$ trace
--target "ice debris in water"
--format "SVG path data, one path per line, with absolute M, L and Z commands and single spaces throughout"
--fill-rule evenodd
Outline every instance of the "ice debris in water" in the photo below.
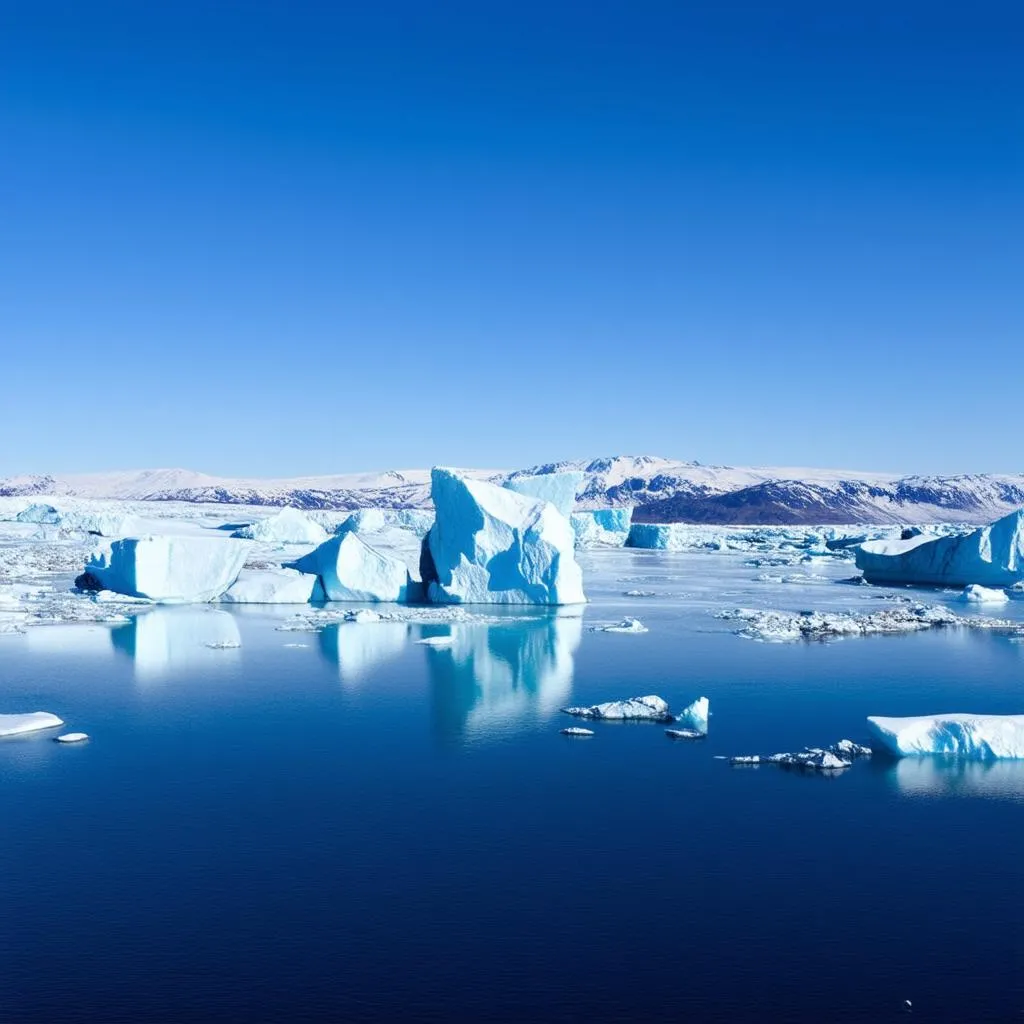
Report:
M 205 643 L 205 647 L 215 650 L 239 649 L 242 645 L 237 641 L 229 640 Z
M 42 712 L 31 712 L 19 714 L 0 714 L 0 737 L 14 736 L 57 727 L 64 725 L 64 721 L 52 713 Z
M 869 717 L 867 721 L 875 741 L 895 756 L 939 754 L 957 756 L 973 760 L 1024 759 L 1024 715 L 982 715 L 952 713 L 940 715 L 909 717 Z
M 591 627 L 591 632 L 626 633 L 645 633 L 649 631 L 637 618 L 627 616 L 620 622 L 612 624 L 598 625 Z
M 594 731 L 589 729 L 577 727 L 568 727 L 560 730 L 560 734 L 562 735 L 574 737 L 590 737 L 594 736 Z
M 737 766 L 768 764 L 774 764 L 783 767 L 811 771 L 821 771 L 825 772 L 840 771 L 850 767 L 856 759 L 871 756 L 871 748 L 844 738 L 828 748 L 807 748 L 799 752 L 787 752 L 768 755 L 740 755 L 729 758 L 731 764 Z
M 652 591 L 634 589 L 624 592 L 624 596 L 636 598 L 649 598 L 658 596 L 656 592 Z
M 665 735 L 673 739 L 701 739 L 706 738 L 707 732 L 702 730 L 688 729 L 669 729 L 665 730 Z
M 70 732 L 55 737 L 55 741 L 61 743 L 70 744 L 82 742 L 89 739 L 88 733 L 80 732 Z
M 450 635 L 442 636 L 425 637 L 415 641 L 416 644 L 424 645 L 437 648 L 451 646 L 454 642 L 454 637 Z
M 613 701 L 586 707 L 567 707 L 562 709 L 563 713 L 584 718 L 610 720 L 648 720 L 662 722 L 673 722 L 675 717 L 669 712 L 668 702 L 655 694 L 618 701 Z
M 742 621 L 746 624 L 736 632 L 741 637 L 766 642 L 786 642 L 802 640 L 822 640 L 851 636 L 903 633 L 941 626 L 957 626 L 988 629 L 1011 629 L 1020 625 L 1009 620 L 962 616 L 942 606 L 914 604 L 864 614 L 841 612 L 791 612 L 739 608 L 718 613 L 717 618 Z
M 1010 600 L 1007 594 L 1003 589 L 989 588 L 975 583 L 965 588 L 960 599 L 969 603 L 1005 603 Z

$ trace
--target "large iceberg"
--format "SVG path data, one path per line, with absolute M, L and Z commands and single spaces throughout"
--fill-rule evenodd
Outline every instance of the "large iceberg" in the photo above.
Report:
M 62 726 L 64 722 L 56 715 L 46 712 L 32 712 L 20 714 L 0 714 L 0 737 L 9 737 Z
M 401 561 L 373 549 L 354 533 L 347 533 L 330 539 L 308 554 L 290 564 L 291 568 L 320 577 L 326 598 L 331 601 L 400 602 L 409 600 L 411 583 L 407 566 Z
M 15 516 L 15 521 L 21 523 L 28 523 L 46 525 L 58 525 L 61 521 L 61 515 L 55 507 L 45 504 L 36 503 L 30 505 Z
M 235 531 L 233 537 L 275 544 L 321 544 L 327 540 L 328 534 L 322 526 L 312 520 L 300 510 L 290 507 L 285 507 L 275 514 Z
M 437 603 L 498 603 L 558 605 L 585 603 L 581 570 L 575 559 L 573 531 L 567 518 L 550 502 L 534 500 L 513 491 L 481 481 L 465 479 L 446 469 L 432 470 L 432 493 L 437 519 L 422 544 L 420 570 L 429 601 Z
M 245 541 L 180 535 L 172 536 L 163 535 L 115 540 L 94 553 L 87 562 L 84 575 L 76 582 L 85 589 L 106 590 L 134 597 L 146 598 L 161 603 L 197 603 L 215 601 L 235 582 L 245 562 L 250 546 Z
M 238 578 L 220 599 L 222 602 L 248 604 L 304 604 L 316 600 L 323 600 L 324 596 L 318 576 L 293 569 L 280 568 L 263 570 L 242 570 Z
M 392 529 L 405 530 L 422 538 L 429 531 L 434 519 L 433 513 L 428 510 L 418 509 L 388 509 L 368 508 L 358 510 L 352 513 L 336 527 L 335 534 L 342 534 L 352 532 L 360 534 L 379 533 Z
M 632 508 L 609 508 L 571 513 L 571 523 L 575 536 L 575 543 L 578 548 L 588 548 L 606 546 L 623 547 L 630 533 Z
M 1011 759 L 1024 759 L 1024 715 L 978 715 L 955 713 L 933 716 L 907 717 L 871 717 L 867 719 L 873 740 L 884 749 L 896 756 L 937 754 L 954 755 L 974 760 Z
M 856 564 L 869 582 L 962 586 L 977 584 L 990 587 L 1008 587 L 1024 579 L 1024 510 L 1019 510 L 969 534 L 931 539 L 922 535 L 903 540 L 875 541 L 864 543 L 856 550 Z
M 577 493 L 587 477 L 583 472 L 573 471 L 557 473 L 515 476 L 505 481 L 504 487 L 529 498 L 552 503 L 567 519 L 572 513 Z

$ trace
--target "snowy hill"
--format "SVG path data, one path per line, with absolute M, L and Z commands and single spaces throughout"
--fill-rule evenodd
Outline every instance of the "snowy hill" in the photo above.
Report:
M 498 482 L 518 475 L 580 470 L 587 476 L 578 504 L 583 508 L 635 506 L 635 521 L 735 524 L 784 524 L 956 522 L 987 522 L 1024 505 L 1024 476 L 969 475 L 946 477 L 902 476 L 841 470 L 713 466 L 649 456 L 621 457 L 553 463 L 516 471 L 468 470 L 469 475 Z M 72 496 L 85 498 L 260 505 L 291 505 L 305 509 L 412 508 L 429 507 L 429 470 L 425 469 L 270 480 L 221 478 L 179 469 L 64 476 L 23 476 L 0 479 L 0 496 Z

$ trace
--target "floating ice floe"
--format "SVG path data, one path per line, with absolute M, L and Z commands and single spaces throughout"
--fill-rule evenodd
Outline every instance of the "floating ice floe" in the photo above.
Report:
M 845 637 L 914 632 L 935 627 L 950 626 L 986 629 L 1014 629 L 1020 625 L 1010 620 L 962 616 L 945 607 L 914 604 L 900 605 L 873 613 L 809 612 L 794 613 L 772 610 L 738 609 L 718 613 L 717 618 L 742 621 L 746 624 L 736 632 L 739 636 L 764 642 L 789 642 L 801 640 L 825 640 Z
M 257 541 L 269 544 L 302 544 L 319 545 L 328 539 L 326 530 L 300 510 L 292 507 L 285 507 L 275 514 L 235 531 L 232 537 Z
M 673 739 L 682 739 L 689 740 L 706 738 L 706 731 L 695 729 L 683 728 L 685 729 L 669 729 L 665 730 L 665 735 Z
M 234 583 L 220 598 L 220 602 L 246 604 L 307 604 L 311 601 L 324 598 L 318 577 L 310 573 L 304 573 L 288 568 L 260 570 L 243 569 Z
M 731 764 L 738 766 L 769 764 L 809 771 L 834 772 L 843 770 L 850 767 L 856 759 L 871 756 L 871 748 L 856 743 L 845 738 L 828 748 L 808 748 L 799 752 L 787 752 L 768 755 L 741 755 L 729 758 Z
M 319 576 L 326 598 L 331 601 L 399 602 L 409 600 L 411 581 L 407 566 L 397 559 L 372 548 L 353 532 L 333 537 L 308 554 L 290 564 L 289 568 Z
M 624 596 L 635 598 L 650 598 L 658 596 L 656 592 L 636 589 L 624 592 Z
M 999 604 L 1008 602 L 1009 598 L 1005 590 L 985 587 L 977 584 L 973 584 L 965 588 L 961 597 L 964 602 L 973 603 Z
M 857 549 L 856 563 L 869 582 L 959 586 L 975 584 L 992 587 L 1008 587 L 1024 579 L 1024 509 L 1004 517 L 989 525 L 964 535 L 931 539 L 924 535 L 901 540 L 867 542 Z
M 669 704 L 656 694 L 619 701 L 613 701 L 586 707 L 568 707 L 561 709 L 564 713 L 578 717 L 593 719 L 614 720 L 647 720 L 661 722 L 673 722 L 675 717 L 669 712 Z
M 577 727 L 568 727 L 560 730 L 561 735 L 573 737 L 591 737 L 595 735 L 593 730 Z
M 632 508 L 614 508 L 573 512 L 570 519 L 575 536 L 576 547 L 582 549 L 604 547 L 623 547 L 628 536 L 631 524 Z
M 64 725 L 64 721 L 52 713 L 42 712 L 32 712 L 20 714 L 0 714 L 0 737 L 7 737 L 25 734 L 48 729 L 56 728 Z
M 432 493 L 437 517 L 422 545 L 420 571 L 429 601 L 441 604 L 496 603 L 555 605 L 585 603 L 581 570 L 575 559 L 573 531 L 566 517 L 548 502 L 531 499 L 506 488 L 461 477 L 445 468 L 432 470 Z
M 596 625 L 589 628 L 593 632 L 622 633 L 636 634 L 649 632 L 648 628 L 642 624 L 641 620 L 631 617 L 627 617 L 622 621 L 614 624 Z
M 56 736 L 54 741 L 67 744 L 79 743 L 89 739 L 88 733 L 80 732 L 72 732 Z
M 910 717 L 868 717 L 868 722 L 874 742 L 896 757 L 933 754 L 952 755 L 974 760 L 1007 759 L 1024 759 L 1024 715 L 980 715 L 953 713 L 941 715 Z
M 85 573 L 75 581 L 80 588 L 91 590 L 108 590 L 129 596 L 147 598 L 159 603 L 198 603 L 216 601 L 236 581 L 251 545 L 243 541 L 178 535 L 163 535 L 115 540 L 92 555 L 85 566 Z
M 530 475 L 524 474 L 511 477 L 504 482 L 503 487 L 529 498 L 550 503 L 567 519 L 571 516 L 578 491 L 586 479 L 586 474 L 576 471 Z

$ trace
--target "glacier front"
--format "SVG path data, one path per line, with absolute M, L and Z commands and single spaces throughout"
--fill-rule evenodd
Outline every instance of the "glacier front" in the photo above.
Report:
M 559 605 L 585 603 L 581 571 L 574 554 L 574 535 L 569 521 L 552 503 L 535 500 L 487 482 L 467 479 L 447 469 L 437 468 L 432 471 L 432 492 L 437 517 L 422 545 L 420 569 L 428 599 L 435 603 L 495 603 Z
M 94 552 L 87 562 L 84 575 L 76 582 L 86 589 L 107 590 L 133 597 L 146 598 L 159 603 L 200 603 L 218 600 L 237 579 L 246 559 L 251 544 L 242 540 L 208 538 L 183 535 L 161 535 L 116 540 Z
M 965 587 L 974 584 L 990 587 L 1008 587 L 1024 579 L 1024 510 L 1019 510 L 971 533 L 935 539 L 917 535 L 906 540 L 874 541 L 860 545 L 856 552 L 856 563 L 869 583 L 894 583 Z
M 888 752 L 898 757 L 933 754 L 954 755 L 973 760 L 1024 759 L 1024 715 L 978 715 L 953 713 L 944 715 L 909 717 L 869 717 L 867 721 L 874 741 Z

